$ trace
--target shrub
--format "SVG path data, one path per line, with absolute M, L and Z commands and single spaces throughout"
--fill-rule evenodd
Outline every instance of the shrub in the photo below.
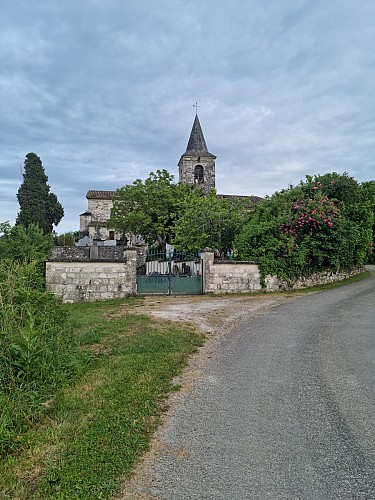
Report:
M 2 260 L 0 264 L 0 438 L 0 454 L 5 448 L 14 446 L 14 438 L 24 426 L 36 419 L 43 410 L 42 403 L 54 395 L 57 390 L 77 375 L 89 360 L 89 355 L 80 350 L 67 321 L 66 313 L 56 298 L 44 290 L 44 280 L 37 261 L 22 264 L 9 260 Z
M 245 259 L 251 258 L 259 261 L 263 279 L 267 274 L 276 275 L 291 282 L 302 276 L 328 269 L 351 269 L 355 266 L 366 264 L 372 240 L 372 227 L 374 216 L 370 206 L 361 199 L 358 183 L 346 175 L 328 174 L 324 176 L 307 177 L 307 181 L 296 187 L 277 193 L 258 205 L 251 215 L 249 223 L 245 225 L 236 240 L 236 247 L 239 257 Z M 339 197 L 333 199 L 331 192 Z M 340 186 L 335 186 L 336 181 Z
M 42 261 L 46 259 L 49 250 L 53 245 L 53 239 L 51 235 L 45 235 L 38 225 L 32 224 L 26 228 L 20 224 L 12 227 L 8 222 L 0 223 L 0 233 L 3 233 L 0 237 L 0 260 L 7 259 L 11 259 L 20 262 L 30 262 L 34 260 Z

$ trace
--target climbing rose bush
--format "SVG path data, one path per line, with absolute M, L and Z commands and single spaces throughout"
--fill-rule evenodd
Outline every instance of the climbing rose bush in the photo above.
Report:
M 330 197 L 329 192 L 341 193 L 336 185 L 338 173 L 332 177 L 318 179 L 309 176 L 306 182 L 278 193 L 267 199 L 256 207 L 235 243 L 238 257 L 242 259 L 253 259 L 259 262 L 263 278 L 268 274 L 275 275 L 292 282 L 300 277 L 327 269 L 342 269 L 349 270 L 356 266 L 366 263 L 371 246 L 372 236 L 373 212 L 356 196 L 348 196 L 348 190 L 345 191 L 346 201 Z M 357 188 L 357 182 L 349 184 Z
M 276 237 L 278 232 L 285 234 L 291 243 L 286 247 L 289 253 L 301 243 L 306 235 L 313 235 L 318 232 L 324 232 L 329 235 L 334 225 L 338 220 L 339 209 L 336 207 L 335 202 L 317 192 L 316 198 L 309 198 L 306 200 L 300 199 L 290 202 L 290 215 L 286 222 L 282 223 L 276 230 Z

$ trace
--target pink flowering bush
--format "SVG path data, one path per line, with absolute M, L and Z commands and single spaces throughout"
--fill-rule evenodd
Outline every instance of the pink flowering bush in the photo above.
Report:
M 272 274 L 291 281 L 301 276 L 328 269 L 350 269 L 367 261 L 372 238 L 373 211 L 363 201 L 359 184 L 345 174 L 328 174 L 324 176 L 307 177 L 307 180 L 299 185 L 275 194 L 258 205 L 236 241 L 236 248 L 240 259 L 255 259 L 259 262 L 263 275 Z

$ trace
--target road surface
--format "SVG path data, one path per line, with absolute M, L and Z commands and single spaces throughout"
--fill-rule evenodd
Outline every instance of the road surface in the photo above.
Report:
M 150 468 L 147 479 L 139 487 L 139 498 L 156 498 L 169 500 L 304 499 L 375 499 L 375 273 L 370 278 L 342 288 L 302 297 L 271 309 L 264 314 L 253 315 L 227 335 L 217 351 L 206 364 L 203 374 L 186 394 L 162 433 L 163 449 Z

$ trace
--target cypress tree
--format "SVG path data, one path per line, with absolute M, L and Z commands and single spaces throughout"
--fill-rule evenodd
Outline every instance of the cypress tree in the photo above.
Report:
M 58 225 L 64 214 L 64 211 L 55 194 L 50 192 L 50 187 L 48 184 L 48 179 L 41 161 L 39 157 L 34 153 L 27 153 L 24 165 L 23 181 L 18 191 L 17 196 L 19 202 L 20 208 L 16 222 L 16 224 L 23 225 L 26 229 L 32 224 L 37 224 L 43 231 L 46 235 L 52 233 L 53 225 Z

